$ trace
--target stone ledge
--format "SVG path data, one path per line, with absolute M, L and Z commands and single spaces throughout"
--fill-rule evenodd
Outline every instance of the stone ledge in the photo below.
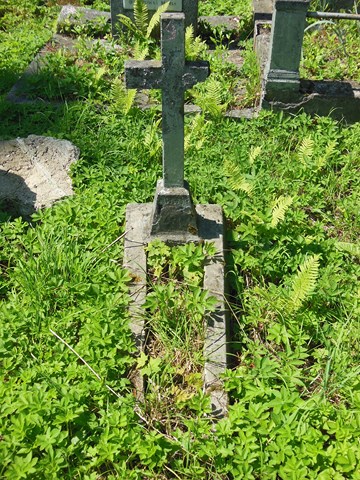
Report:
M 320 81 L 300 80 L 300 93 L 290 101 L 285 103 L 274 99 L 269 100 L 265 96 L 262 102 L 262 108 L 275 111 L 283 111 L 290 114 L 295 114 L 302 111 L 311 115 L 328 116 L 336 120 L 343 120 L 350 124 L 360 121 L 360 85 L 354 82 L 328 81 Z

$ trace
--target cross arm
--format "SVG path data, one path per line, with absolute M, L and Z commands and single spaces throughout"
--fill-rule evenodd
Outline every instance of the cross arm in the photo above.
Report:
M 182 77 L 185 90 L 193 87 L 197 83 L 205 81 L 210 74 L 210 69 L 209 62 L 205 61 L 190 61 L 185 63 L 185 67 L 183 77 Z
M 126 87 L 130 89 L 158 89 L 162 88 L 162 70 L 160 61 L 148 60 L 140 61 L 130 60 L 125 62 L 125 79 Z

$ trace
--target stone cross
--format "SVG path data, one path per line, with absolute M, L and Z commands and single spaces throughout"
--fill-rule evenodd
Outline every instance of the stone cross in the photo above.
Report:
M 201 61 L 193 62 L 185 62 L 185 40 L 184 27 L 185 15 L 181 13 L 167 13 L 162 15 L 161 22 L 161 39 L 162 61 L 125 61 L 125 79 L 127 88 L 138 89 L 162 89 L 162 123 L 163 145 L 163 175 L 164 187 L 184 187 L 184 91 L 193 87 L 196 83 L 204 81 L 209 76 L 209 67 L 208 62 Z
M 185 90 L 193 87 L 196 83 L 204 81 L 210 73 L 209 64 L 203 61 L 191 62 L 185 61 L 185 13 L 163 13 L 161 19 L 161 61 L 125 61 L 125 79 L 127 88 L 136 89 L 162 89 L 162 125 L 163 147 L 163 178 L 158 184 L 153 209 L 151 235 L 186 232 L 196 235 L 197 231 L 195 210 L 192 204 L 190 194 L 184 179 L 184 96 Z

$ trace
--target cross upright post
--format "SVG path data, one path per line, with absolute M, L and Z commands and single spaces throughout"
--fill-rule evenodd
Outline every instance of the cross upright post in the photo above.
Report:
M 164 187 L 184 187 L 184 87 L 182 79 L 185 68 L 185 47 L 184 24 L 182 20 L 183 14 L 174 16 L 168 17 L 163 17 L 162 22 L 161 38 L 162 58 L 162 123 L 163 145 L 163 175 Z
M 197 83 L 205 80 L 210 73 L 208 61 L 185 62 L 185 15 L 181 13 L 164 13 L 161 18 L 161 49 L 162 61 L 125 61 L 125 79 L 127 88 L 140 89 L 162 89 L 162 125 L 163 147 L 163 179 L 159 182 L 156 194 L 152 227 L 152 233 L 162 233 L 196 228 L 190 196 L 184 181 L 184 96 L 185 90 L 191 88 Z

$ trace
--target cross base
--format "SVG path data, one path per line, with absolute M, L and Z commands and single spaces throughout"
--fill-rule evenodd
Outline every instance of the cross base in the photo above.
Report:
M 279 70 L 270 70 L 267 75 L 265 85 L 265 95 L 267 100 L 275 100 L 291 102 L 292 100 L 296 100 L 300 94 L 300 81 L 299 72 L 295 71 Z
M 167 236 L 181 234 L 189 237 L 189 241 L 197 239 L 198 231 L 195 208 L 194 208 L 188 186 L 185 182 L 184 187 L 173 187 L 165 188 L 163 180 L 158 180 L 157 187 L 152 209 L 151 224 L 151 236 L 161 237 L 163 235 Z

